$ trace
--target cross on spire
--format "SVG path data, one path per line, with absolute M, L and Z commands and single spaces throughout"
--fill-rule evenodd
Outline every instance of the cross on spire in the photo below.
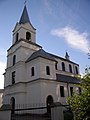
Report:
M 24 3 L 25 6 L 27 2 L 27 0 L 25 0 Z

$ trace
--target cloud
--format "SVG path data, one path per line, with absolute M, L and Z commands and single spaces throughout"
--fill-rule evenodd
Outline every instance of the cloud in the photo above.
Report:
M 66 27 L 59 29 L 55 29 L 51 31 L 51 34 L 61 38 L 62 36 L 66 42 L 73 48 L 80 50 L 83 52 L 88 53 L 90 48 L 89 43 L 88 37 L 88 33 L 85 32 L 81 33 L 79 31 L 67 26 Z
M 2 62 L 0 62 L 0 89 L 4 87 L 4 78 L 3 74 L 5 71 L 6 63 Z

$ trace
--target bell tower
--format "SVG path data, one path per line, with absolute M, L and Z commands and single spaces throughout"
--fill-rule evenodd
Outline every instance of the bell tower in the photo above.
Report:
M 36 43 L 36 30 L 31 23 L 29 18 L 26 5 L 25 5 L 20 19 L 17 23 L 13 31 L 13 39 L 12 44 L 8 50 L 7 51 L 7 66 L 5 74 L 5 87 L 6 87 L 13 84 L 14 82 L 14 84 L 20 82 L 25 82 L 25 78 L 26 79 L 24 74 L 25 68 L 25 63 L 26 61 L 32 54 L 33 53 L 37 51 L 42 48 L 41 46 Z M 15 76 L 15 80 L 12 81 L 12 77 Z
M 23 10 L 19 23 L 18 21 L 13 31 L 13 43 L 11 44 L 14 44 L 18 42 L 18 41 L 22 39 L 28 41 L 29 42 L 36 43 L 36 30 L 31 23 L 29 18 L 26 5 L 25 5 Z
M 13 37 L 12 46 L 8 49 L 7 62 L 7 68 L 12 66 L 13 64 L 13 56 L 16 56 L 16 63 L 21 61 L 24 62 L 29 58 L 32 53 L 40 49 L 41 47 L 40 45 L 36 44 L 36 30 L 31 23 L 29 17 L 27 10 L 27 8 L 25 4 L 20 20 L 19 19 L 19 23 L 18 21 L 13 31 Z

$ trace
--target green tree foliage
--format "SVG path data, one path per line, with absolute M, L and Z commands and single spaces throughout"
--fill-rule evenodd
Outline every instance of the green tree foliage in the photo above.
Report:
M 80 81 L 80 86 L 82 91 L 81 94 L 75 93 L 73 93 L 73 96 L 69 97 L 67 101 L 71 108 L 73 112 L 74 116 L 74 120 L 90 120 L 90 73 L 88 69 L 86 69 L 86 72 L 84 76 L 82 76 L 84 77 L 80 79 L 81 83 Z

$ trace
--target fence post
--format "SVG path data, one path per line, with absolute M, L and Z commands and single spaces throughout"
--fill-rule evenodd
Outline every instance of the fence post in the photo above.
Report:
M 54 103 L 51 108 L 51 119 L 54 120 L 64 120 L 63 107 L 61 104 L 62 103 L 56 102 L 58 103 Z

